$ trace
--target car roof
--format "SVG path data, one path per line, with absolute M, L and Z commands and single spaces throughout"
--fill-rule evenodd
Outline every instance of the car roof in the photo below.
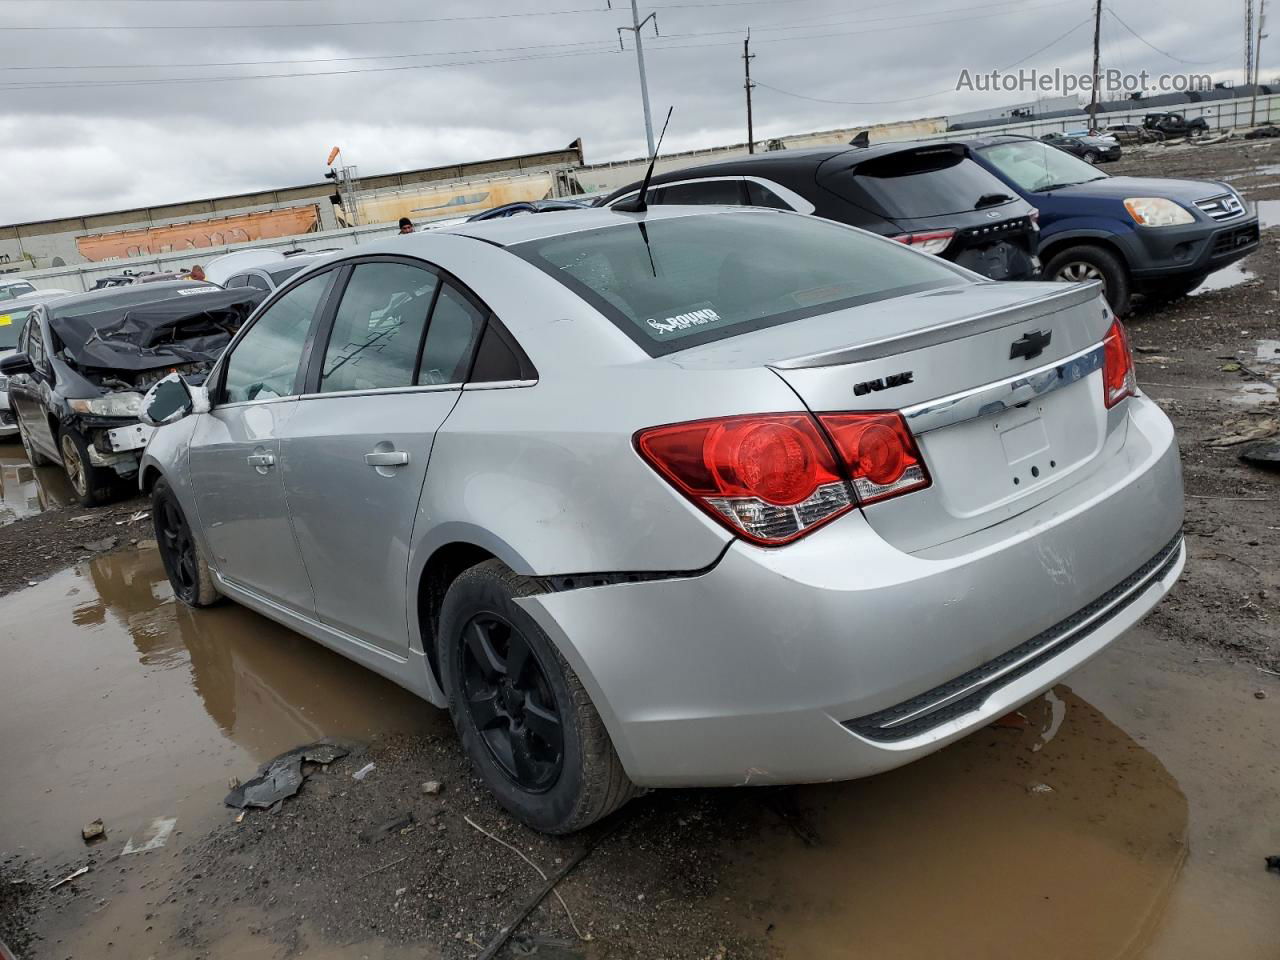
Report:
M 427 234 L 411 234 L 389 238 L 378 247 L 404 250 L 405 246 L 434 236 L 453 235 L 468 237 L 504 247 L 524 242 L 605 227 L 705 215 L 777 213 L 763 208 L 699 206 L 654 205 L 642 213 L 619 212 L 608 208 L 584 208 L 579 210 L 553 211 L 536 216 L 515 217 L 463 223 L 433 231 Z
M 208 287 L 216 290 L 216 285 L 200 281 L 182 280 L 160 281 L 143 285 L 133 284 L 121 287 L 104 288 L 57 299 L 58 308 L 74 307 L 84 303 L 100 304 L 107 309 L 114 300 L 130 304 L 158 301 L 178 295 L 176 291 L 197 287 Z
M 0 312 L 7 312 L 13 308 L 39 305 L 56 299 L 58 300 L 66 298 L 70 292 L 62 289 L 38 289 L 33 292 L 21 295 L 11 299 L 0 301 Z

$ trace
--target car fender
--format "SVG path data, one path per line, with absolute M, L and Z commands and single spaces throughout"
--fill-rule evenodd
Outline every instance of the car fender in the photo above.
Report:
M 201 415 L 193 415 L 156 429 L 143 451 L 138 472 L 139 491 L 148 498 L 157 480 L 163 478 L 168 482 L 211 569 L 216 567 L 213 555 L 204 537 L 202 524 L 199 520 L 198 510 L 189 468 L 189 446 Z
M 1051 259 L 1050 249 L 1069 245 L 1074 242 L 1093 242 L 1107 247 L 1120 256 L 1128 264 L 1131 259 L 1128 248 L 1135 238 L 1132 229 L 1122 227 L 1116 220 L 1116 227 L 1106 227 L 1108 221 L 1092 218 L 1073 218 L 1042 227 L 1040 243 L 1040 256 L 1043 262 Z

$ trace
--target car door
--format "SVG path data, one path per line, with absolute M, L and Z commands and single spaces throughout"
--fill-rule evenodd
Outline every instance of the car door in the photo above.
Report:
M 30 314 L 19 348 L 28 354 L 35 370 L 31 373 L 18 375 L 10 380 L 10 400 L 31 444 L 38 450 L 56 460 L 61 460 L 46 411 L 45 397 L 49 394 L 52 377 L 46 349 L 45 333 L 41 319 L 42 311 L 37 309 Z
M 436 432 L 457 402 L 488 312 L 457 282 L 419 260 L 374 256 L 352 266 L 323 344 L 313 356 L 308 386 L 282 436 L 283 478 L 296 534 L 314 588 L 319 619 L 342 632 L 400 657 L 409 655 L 406 586 L 410 539 Z
M 314 597 L 289 519 L 281 473 L 279 439 L 295 411 L 305 363 L 320 318 L 339 273 L 331 269 L 288 287 L 264 307 L 231 346 L 212 380 L 210 413 L 200 417 L 191 437 L 189 460 L 198 516 L 219 573 L 236 585 L 307 616 L 314 616 Z

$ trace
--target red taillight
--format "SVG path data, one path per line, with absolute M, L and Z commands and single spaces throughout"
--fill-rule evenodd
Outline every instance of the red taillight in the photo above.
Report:
M 645 460 L 694 503 L 739 535 L 763 545 L 780 545 L 793 540 L 853 509 L 859 503 L 869 503 L 928 485 L 928 478 L 907 427 L 899 414 L 822 414 L 817 421 L 807 414 L 745 415 L 658 427 L 638 432 L 634 443 Z
M 1119 320 L 1115 318 L 1104 339 L 1103 385 L 1105 406 L 1109 409 L 1126 397 L 1137 394 L 1137 387 L 1134 363 L 1124 327 Z
M 942 253 L 949 246 L 955 235 L 955 230 L 944 230 L 913 234 L 904 234 L 890 237 L 894 240 L 926 253 L 937 255 Z
M 896 413 L 879 414 L 820 414 L 818 418 L 831 437 L 846 468 L 859 502 L 864 505 L 928 486 L 929 479 L 914 441 L 901 415 Z

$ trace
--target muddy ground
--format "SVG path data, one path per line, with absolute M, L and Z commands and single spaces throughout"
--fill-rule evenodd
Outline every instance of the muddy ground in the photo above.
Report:
M 1263 870 L 1263 857 L 1280 851 L 1280 474 L 1242 463 L 1238 448 L 1209 443 L 1279 416 L 1280 355 L 1267 353 L 1280 338 L 1280 230 L 1270 230 L 1259 253 L 1219 282 L 1240 282 L 1158 308 L 1139 306 L 1128 320 L 1142 385 L 1177 424 L 1186 474 L 1189 562 L 1178 588 L 1143 624 L 1008 725 L 980 732 L 924 761 L 869 781 L 816 787 L 651 793 L 584 835 L 547 839 L 511 822 L 470 774 L 445 717 L 386 682 L 238 607 L 194 615 L 174 603 L 152 544 L 141 501 L 89 512 L 46 494 L 0 517 L 0 651 L 10 666 L 0 672 L 0 811 L 0 936 L 23 957 L 333 958 L 476 957 L 543 881 L 521 854 L 550 875 L 588 848 L 592 852 L 527 919 L 500 956 L 619 958 L 1020 957 L 1274 958 L 1280 951 L 1280 877 Z M 1280 144 L 1155 150 L 1108 172 L 1228 178 L 1251 199 L 1280 199 Z M 288 748 L 328 734 L 362 741 L 368 749 L 313 771 L 300 793 L 276 811 L 235 812 L 220 805 L 228 784 Z M 163 847 L 122 856 L 156 834 L 157 817 L 177 820 Z M 100 816 L 108 838 L 86 848 L 79 828 Z M 91 872 L 51 892 L 48 884 L 86 864 Z M 7 505 L 17 467 L 1 456 Z

